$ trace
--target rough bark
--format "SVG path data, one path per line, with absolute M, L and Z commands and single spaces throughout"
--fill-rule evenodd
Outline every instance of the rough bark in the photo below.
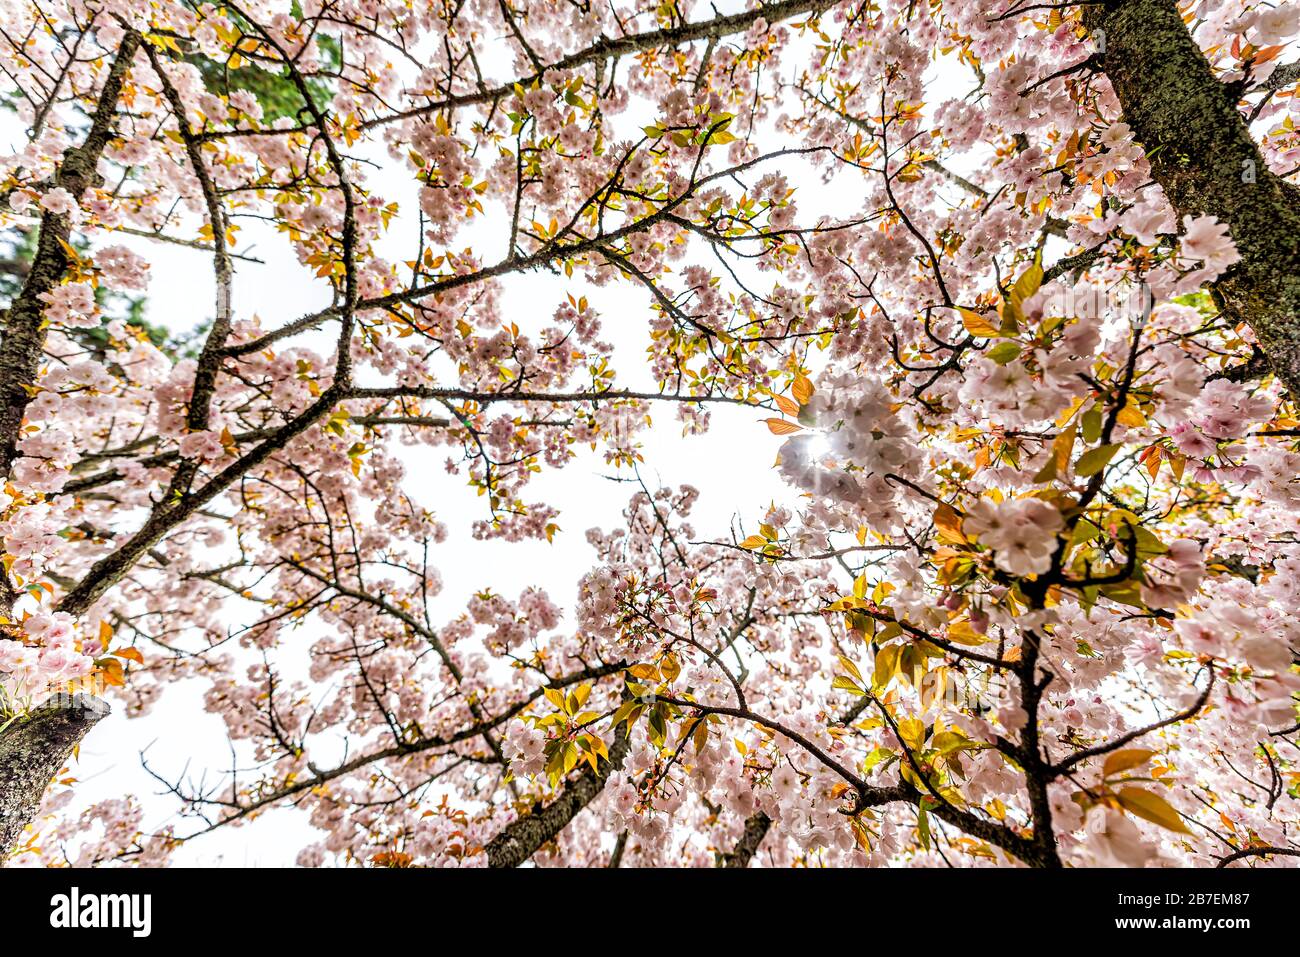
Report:
M 771 819 L 766 813 L 759 811 L 746 819 L 742 834 L 732 850 L 722 856 L 720 866 L 726 868 L 746 868 L 754 857 L 771 826 Z
M 35 255 L 21 290 L 6 313 L 0 347 L 0 487 L 9 478 L 18 450 L 26 408 L 32 399 L 28 389 L 35 384 L 43 356 L 46 334 L 44 315 L 46 304 L 42 297 L 60 284 L 71 261 L 69 253 L 72 222 L 67 214 L 45 211 L 41 218 Z M 66 149 L 51 184 L 65 189 L 78 201 L 86 189 L 103 182 L 96 167 L 113 132 L 113 123 L 124 80 L 139 45 L 139 35 L 129 32 L 124 38 L 107 75 L 83 144 Z M 0 614 L 9 614 L 13 597 L 7 576 L 0 576 Z
M 559 795 L 548 805 L 535 808 L 506 827 L 494 837 L 487 847 L 489 866 L 497 868 L 518 867 L 530 858 L 537 850 L 550 841 L 584 808 L 601 792 L 612 773 L 621 767 L 628 751 L 630 741 L 625 724 L 620 724 L 613 746 L 609 750 L 609 761 L 599 760 L 597 770 L 587 767 L 564 785 Z
M 1154 177 L 1179 215 L 1211 215 L 1227 225 L 1243 259 L 1215 283 L 1231 318 L 1250 324 L 1273 369 L 1293 396 L 1300 396 L 1300 190 L 1268 170 L 1236 105 L 1240 91 L 1217 80 L 1179 13 L 1175 0 L 1109 0 L 1084 7 L 1084 23 L 1105 49 L 1100 62 L 1122 106 L 1124 118 L 1145 149 Z
M 44 296 L 60 285 L 71 262 L 72 219 L 66 214 L 47 211 L 42 213 L 35 254 L 21 289 L 4 316 L 3 337 L 0 341 L 0 486 L 8 479 L 16 459 L 27 406 L 43 359 L 46 334 Z M 0 734 L 0 862 L 10 853 L 38 805 L 47 785 L 88 730 L 109 712 L 106 705 L 94 697 L 57 695 Z M 138 34 L 126 34 L 110 66 L 83 142 L 66 150 L 51 179 L 51 186 L 64 188 L 78 201 L 86 190 L 103 184 L 97 166 L 106 145 L 114 134 L 114 121 L 126 76 L 139 46 Z M 0 615 L 11 614 L 14 591 L 7 575 L 0 574 Z
M 89 730 L 111 711 L 103 700 L 87 695 L 58 694 L 0 733 L 0 863 L 8 856 L 37 809 L 48 784 Z

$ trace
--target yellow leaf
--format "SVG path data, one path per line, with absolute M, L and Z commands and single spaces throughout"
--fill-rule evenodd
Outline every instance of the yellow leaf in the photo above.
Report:
M 1177 811 L 1162 798 L 1151 792 L 1139 788 L 1129 787 L 1121 790 L 1117 796 L 1120 803 L 1125 809 L 1144 819 L 1170 830 L 1181 833 L 1190 833 Z
M 926 728 L 924 722 L 917 718 L 907 718 L 897 722 L 898 736 L 911 751 L 917 751 L 924 745 L 926 734 Z
M 1184 472 L 1186 464 L 1186 457 L 1172 449 L 1167 449 L 1165 453 L 1176 481 L 1181 482 Z
M 693 738 L 693 742 L 697 755 L 702 753 L 707 745 L 709 730 L 709 725 L 707 721 L 700 720 L 696 723 Z M 607 753 L 604 757 L 608 758 Z
M 1109 777 L 1114 774 L 1143 765 L 1154 755 L 1155 751 L 1144 749 L 1127 749 L 1114 752 L 1107 756 L 1103 765 L 1103 777 Z
M 987 636 L 976 631 L 968 620 L 961 620 L 949 624 L 947 631 L 947 636 L 950 641 L 963 645 L 974 646 L 986 643 L 991 640 Z
M 899 656 L 901 649 L 899 645 L 889 645 L 879 650 L 875 656 L 873 680 L 873 687 L 878 691 L 885 689 L 892 680 L 897 671 Z
M 120 661 L 115 658 L 103 658 L 97 662 L 100 666 L 100 673 L 103 680 L 107 685 L 120 687 L 125 685 L 124 670 Z
M 666 681 L 671 682 L 677 678 L 681 671 L 681 666 L 675 655 L 670 653 L 665 655 L 660 664 L 660 669 Z
M 575 711 L 585 703 L 591 693 L 592 687 L 592 683 L 588 682 L 576 688 L 571 694 L 572 697 L 576 703 L 573 709 Z
M 1040 263 L 1036 261 L 1018 279 L 1009 293 L 1009 300 L 1018 308 L 1039 290 L 1044 273 Z
M 1139 405 L 1130 398 L 1124 407 L 1117 415 L 1117 421 L 1122 424 L 1130 428 L 1140 428 L 1146 425 L 1147 421 Z
M 1035 475 L 1034 480 L 1038 482 L 1048 482 L 1067 474 L 1070 460 L 1077 433 L 1078 427 L 1077 421 L 1060 433 L 1052 443 L 1052 454 L 1045 466 Z
M 806 405 L 815 392 L 815 388 L 810 380 L 801 374 L 795 376 L 791 392 L 800 405 Z
M 545 687 L 543 692 L 548 701 L 556 708 L 562 710 L 565 708 L 565 699 L 564 695 L 560 690 L 549 687 Z

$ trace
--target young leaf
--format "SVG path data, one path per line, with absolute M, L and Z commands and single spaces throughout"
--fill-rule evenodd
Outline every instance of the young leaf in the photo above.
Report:
M 834 680 L 832 686 L 834 689 L 850 691 L 860 696 L 867 694 L 853 679 L 845 675 L 837 675 Z
M 1000 343 L 992 348 L 986 353 L 986 357 L 1001 365 L 1005 365 L 1021 356 L 1022 348 L 1018 343 L 1009 340 Z
M 847 672 L 855 678 L 860 684 L 863 680 L 862 676 L 858 667 L 852 660 L 840 654 L 838 659 Z

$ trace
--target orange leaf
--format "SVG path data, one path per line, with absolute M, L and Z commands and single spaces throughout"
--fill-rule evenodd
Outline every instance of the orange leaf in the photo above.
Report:
M 810 380 L 801 374 L 795 376 L 791 392 L 800 405 L 806 405 L 815 392 L 815 388 Z
M 781 411 L 790 416 L 798 416 L 800 409 L 799 405 L 788 397 L 778 395 L 774 395 L 774 398 Z
M 138 664 L 143 665 L 144 661 L 142 654 L 138 649 L 131 647 L 116 650 L 111 653 L 120 658 L 130 660 Z
M 802 426 L 777 418 L 768 418 L 764 420 L 771 432 L 776 435 L 787 435 L 802 431 Z
M 121 687 L 125 684 L 124 671 L 121 662 L 113 658 L 103 658 L 97 660 L 103 680 L 107 685 Z
M 934 516 L 934 523 L 939 533 L 940 540 L 951 544 L 966 544 L 966 538 L 962 530 L 961 516 L 953 507 L 941 502 L 937 507 Z
M 959 311 L 962 317 L 964 327 L 971 335 L 986 338 L 991 338 L 999 335 L 1000 327 L 994 324 L 988 319 L 970 309 L 960 308 Z

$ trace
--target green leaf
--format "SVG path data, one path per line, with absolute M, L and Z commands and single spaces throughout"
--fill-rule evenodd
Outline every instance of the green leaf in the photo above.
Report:
M 1103 470 L 1123 446 L 1112 443 L 1095 448 L 1083 454 L 1075 465 L 1075 473 L 1081 477 L 1089 477 Z
M 1141 597 L 1141 582 L 1131 578 L 1121 582 L 1101 587 L 1101 594 L 1113 601 L 1139 608 L 1146 609 Z
M 1069 545 L 1069 551 L 1101 534 L 1100 529 L 1097 525 L 1085 518 L 1080 518 L 1076 523 Z
M 1018 343 L 1009 340 L 1001 342 L 986 353 L 988 358 L 1001 365 L 1005 365 L 1016 359 L 1021 355 L 1022 349 Z
M 1082 417 L 1082 433 L 1084 440 L 1090 444 L 1099 440 L 1102 427 L 1102 416 L 1101 411 L 1095 403 Z
M 864 682 L 859 669 L 855 662 L 841 654 L 838 659 L 847 672 L 855 678 L 860 683 Z
M 881 746 L 874 749 L 868 756 L 863 765 L 862 769 L 864 774 L 870 772 L 874 767 L 887 759 L 892 759 L 895 755 L 893 749 Z
M 634 723 L 639 714 L 633 714 L 638 707 L 638 703 L 634 700 L 627 700 L 616 711 L 611 719 L 611 728 L 616 728 L 622 721 L 629 721 L 629 724 Z
M 837 675 L 834 680 L 832 686 L 835 689 L 850 691 L 860 696 L 865 696 L 866 692 L 861 688 L 859 684 L 849 677 L 844 675 Z

